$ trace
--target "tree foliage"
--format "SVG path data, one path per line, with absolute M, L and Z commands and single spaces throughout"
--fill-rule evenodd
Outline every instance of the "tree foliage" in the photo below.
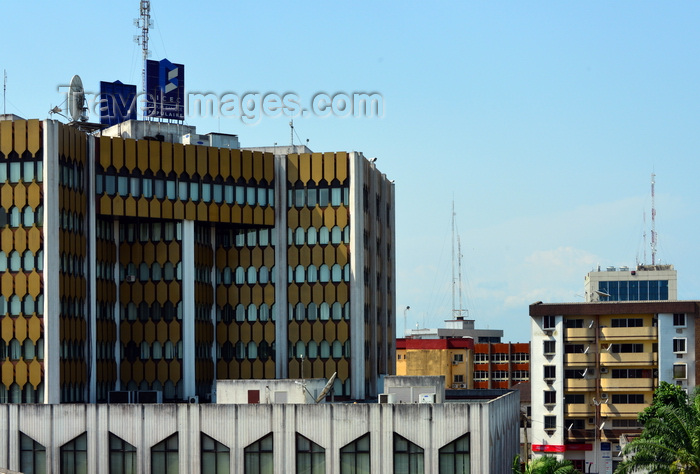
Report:
M 577 474 L 581 471 L 576 470 L 571 461 L 546 455 L 534 458 L 525 468 L 524 474 Z M 513 463 L 513 473 L 520 473 L 520 459 L 517 455 Z
M 695 396 L 690 403 L 676 392 L 665 387 L 662 394 L 656 396 L 644 426 L 643 433 L 624 448 L 623 455 L 627 458 L 617 467 L 616 474 L 643 472 L 677 474 L 700 474 L 700 396 Z M 662 397 L 666 397 L 667 404 L 661 403 Z
M 658 417 L 658 409 L 669 406 L 679 408 L 683 408 L 688 406 L 688 397 L 684 390 L 679 386 L 662 381 L 654 393 L 652 404 L 639 413 L 638 420 L 642 425 L 646 425 L 649 420 Z

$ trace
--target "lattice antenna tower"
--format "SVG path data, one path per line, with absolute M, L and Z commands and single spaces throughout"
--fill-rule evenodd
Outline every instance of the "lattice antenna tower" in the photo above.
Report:
M 656 215 L 655 200 L 655 175 L 653 172 L 651 175 L 651 261 L 652 265 L 655 265 L 657 245 L 657 234 L 655 230 L 655 219 Z
M 134 25 L 141 30 L 141 35 L 134 35 L 134 41 L 141 46 L 143 59 L 142 76 L 142 82 L 143 92 L 146 93 L 146 61 L 150 55 L 149 44 L 149 29 L 153 26 L 153 22 L 151 19 L 151 4 L 150 0 L 140 0 L 140 17 L 134 20 Z

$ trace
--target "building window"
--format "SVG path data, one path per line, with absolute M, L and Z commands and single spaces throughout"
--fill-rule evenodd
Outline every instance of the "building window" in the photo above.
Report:
M 453 361 L 454 363 L 458 363 L 463 362 L 464 358 L 464 355 L 462 354 L 453 354 Z
M 676 379 L 686 379 L 687 377 L 687 365 L 685 364 L 674 364 L 673 367 L 673 378 Z
M 496 381 L 507 381 L 509 377 L 508 371 L 497 370 L 492 372 L 492 379 Z
M 489 376 L 488 371 L 474 371 L 474 380 L 477 381 L 481 381 L 488 380 Z
M 528 362 L 529 360 L 529 353 L 514 353 L 512 357 L 512 361 L 515 362 Z
M 564 323 L 566 328 L 568 329 L 577 328 L 583 328 L 583 319 L 565 319 Z
M 316 474 L 325 474 L 326 470 L 325 463 L 325 449 L 312 441 L 297 433 L 296 436 L 296 472 L 299 474 L 303 473 Z
M 639 343 L 637 344 L 633 344 L 627 343 L 629 344 L 612 344 L 609 352 L 616 353 L 640 353 L 645 352 L 644 349 L 643 344 Z
M 686 347 L 686 338 L 674 338 L 673 341 L 673 352 L 676 353 L 685 353 L 687 352 Z
M 523 370 L 515 370 L 517 371 L 513 371 L 512 376 L 513 381 L 525 381 L 529 380 L 529 371 Z
M 565 344 L 564 349 L 565 349 L 565 353 L 569 354 L 578 353 L 584 353 L 585 349 L 583 344 Z
M 580 430 L 585 429 L 585 420 L 583 419 L 565 419 L 564 425 L 567 429 L 568 430 L 577 429 L 575 430 Z
M 46 473 L 46 451 L 45 447 L 25 434 L 20 432 L 20 471 L 26 473 Z
M 268 435 L 251 444 L 244 449 L 245 465 L 244 473 L 248 474 L 274 474 L 273 443 L 273 434 Z
M 497 363 L 505 363 L 509 361 L 509 354 L 505 353 L 496 353 L 492 354 L 492 362 Z
M 564 396 L 565 402 L 565 403 L 570 404 L 584 404 L 585 402 L 585 398 L 584 394 L 568 394 Z
M 424 472 L 424 450 L 419 446 L 411 442 L 398 434 L 394 433 L 394 473 L 401 473 L 416 474 Z
M 133 474 L 137 473 L 136 449 L 135 447 L 114 434 L 110 433 L 109 436 L 109 454 L 110 474 Z
M 556 341 L 544 341 L 543 344 L 543 352 L 546 356 L 547 355 L 555 354 Z
M 615 328 L 628 327 L 642 327 L 644 326 L 642 318 L 613 318 L 611 321 L 611 327 Z
M 489 362 L 489 354 L 485 353 L 477 353 L 475 354 L 474 355 L 474 362 L 477 363 Z
M 550 390 L 548 391 L 544 391 L 544 404 L 547 405 L 552 405 L 556 404 L 556 391 Z
M 648 369 L 612 369 L 612 378 L 616 379 L 621 378 L 650 378 L 652 372 Z
M 166 474 L 176 474 L 179 472 L 178 439 L 178 433 L 175 433 L 151 448 L 151 472 L 156 472 Z
M 612 428 L 636 428 L 640 429 L 644 426 L 636 419 L 622 419 L 614 418 L 612 421 Z
M 60 447 L 60 453 L 61 472 L 65 473 L 84 474 L 88 474 L 87 463 L 87 434 L 84 433 L 76 438 Z
M 644 394 L 612 394 L 612 404 L 644 404 Z
M 453 377 L 453 381 L 456 383 L 463 383 L 464 381 L 464 376 L 462 375 L 454 375 Z
M 470 435 L 466 434 L 439 449 L 439 472 L 442 474 L 468 474 L 470 471 Z
M 340 450 L 340 474 L 370 474 L 370 435 L 367 434 L 344 446 Z
M 673 326 L 681 327 L 685 327 L 686 325 L 686 315 L 682 313 L 678 314 L 673 314 Z
M 584 368 L 586 369 L 564 369 L 564 377 L 567 379 L 583 379 L 588 374 L 593 376 L 593 369 Z
M 230 470 L 230 450 L 227 446 L 208 436 L 201 432 L 201 472 L 208 473 L 219 474 L 228 473 Z
M 543 329 L 554 329 L 555 327 L 555 316 L 543 316 Z
M 554 380 L 556 377 L 556 366 L 550 365 L 546 365 L 548 366 L 544 366 L 544 379 L 547 380 Z
M 548 416 L 544 416 L 544 429 L 547 430 L 555 430 L 556 428 L 556 416 L 546 415 Z

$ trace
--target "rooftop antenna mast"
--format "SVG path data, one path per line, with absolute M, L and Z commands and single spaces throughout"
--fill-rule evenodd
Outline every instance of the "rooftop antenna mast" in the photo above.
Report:
M 454 199 L 452 205 L 452 311 L 454 319 L 460 319 L 464 317 L 465 310 L 462 307 L 462 286 L 461 243 L 459 235 L 457 234 L 455 224 L 456 214 L 454 210 Z M 457 267 L 458 275 L 455 279 L 455 256 L 457 257 Z M 458 307 L 455 305 L 456 301 L 455 291 L 459 293 L 458 297 L 459 303 Z M 455 240 L 457 247 L 457 253 L 455 254 Z
M 7 79 L 7 74 L 5 69 L 4 72 L 4 79 L 3 98 L 3 114 L 6 114 L 6 99 Z
M 289 121 L 290 129 L 290 145 L 292 148 L 293 151 L 294 143 L 294 128 L 293 119 Z
M 452 300 L 453 318 L 456 314 L 455 305 L 455 264 L 454 260 L 455 252 L 455 221 L 454 198 L 452 204 L 452 219 L 451 223 L 452 231 Z
M 657 235 L 655 229 L 655 218 L 656 214 L 655 203 L 655 175 L 656 174 L 652 173 L 651 178 L 651 264 L 655 266 L 656 257 L 657 239 Z
M 150 13 L 151 9 L 150 0 L 140 0 L 140 17 L 134 20 L 134 24 L 136 27 L 141 29 L 141 34 L 134 37 L 134 41 L 142 47 L 143 64 L 142 73 L 142 82 L 143 92 L 146 93 L 146 62 L 150 54 L 148 43 L 149 43 L 149 29 L 153 24 Z

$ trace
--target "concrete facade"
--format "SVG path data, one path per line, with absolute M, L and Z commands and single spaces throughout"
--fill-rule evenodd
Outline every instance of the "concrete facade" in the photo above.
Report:
M 468 435 L 471 473 L 508 473 L 514 456 L 518 451 L 518 393 L 511 392 L 492 400 L 431 404 L 294 404 L 200 405 L 196 404 L 144 405 L 106 405 L 92 404 L 34 405 L 8 404 L 0 405 L 0 445 L 0 467 L 16 470 L 20 468 L 19 447 L 20 432 L 46 447 L 47 474 L 60 472 L 61 446 L 84 434 L 87 438 L 87 472 L 104 472 L 110 463 L 110 433 L 135 447 L 138 472 L 151 473 L 151 449 L 157 444 L 177 433 L 177 461 L 180 472 L 201 473 L 202 433 L 229 448 L 230 472 L 244 472 L 245 448 L 269 434 L 273 436 L 274 473 L 293 472 L 295 464 L 297 435 L 302 436 L 323 448 L 326 474 L 340 472 L 340 449 L 359 438 L 369 433 L 371 472 L 393 473 L 394 435 L 401 436 L 423 450 L 424 473 L 438 474 L 440 448 Z

